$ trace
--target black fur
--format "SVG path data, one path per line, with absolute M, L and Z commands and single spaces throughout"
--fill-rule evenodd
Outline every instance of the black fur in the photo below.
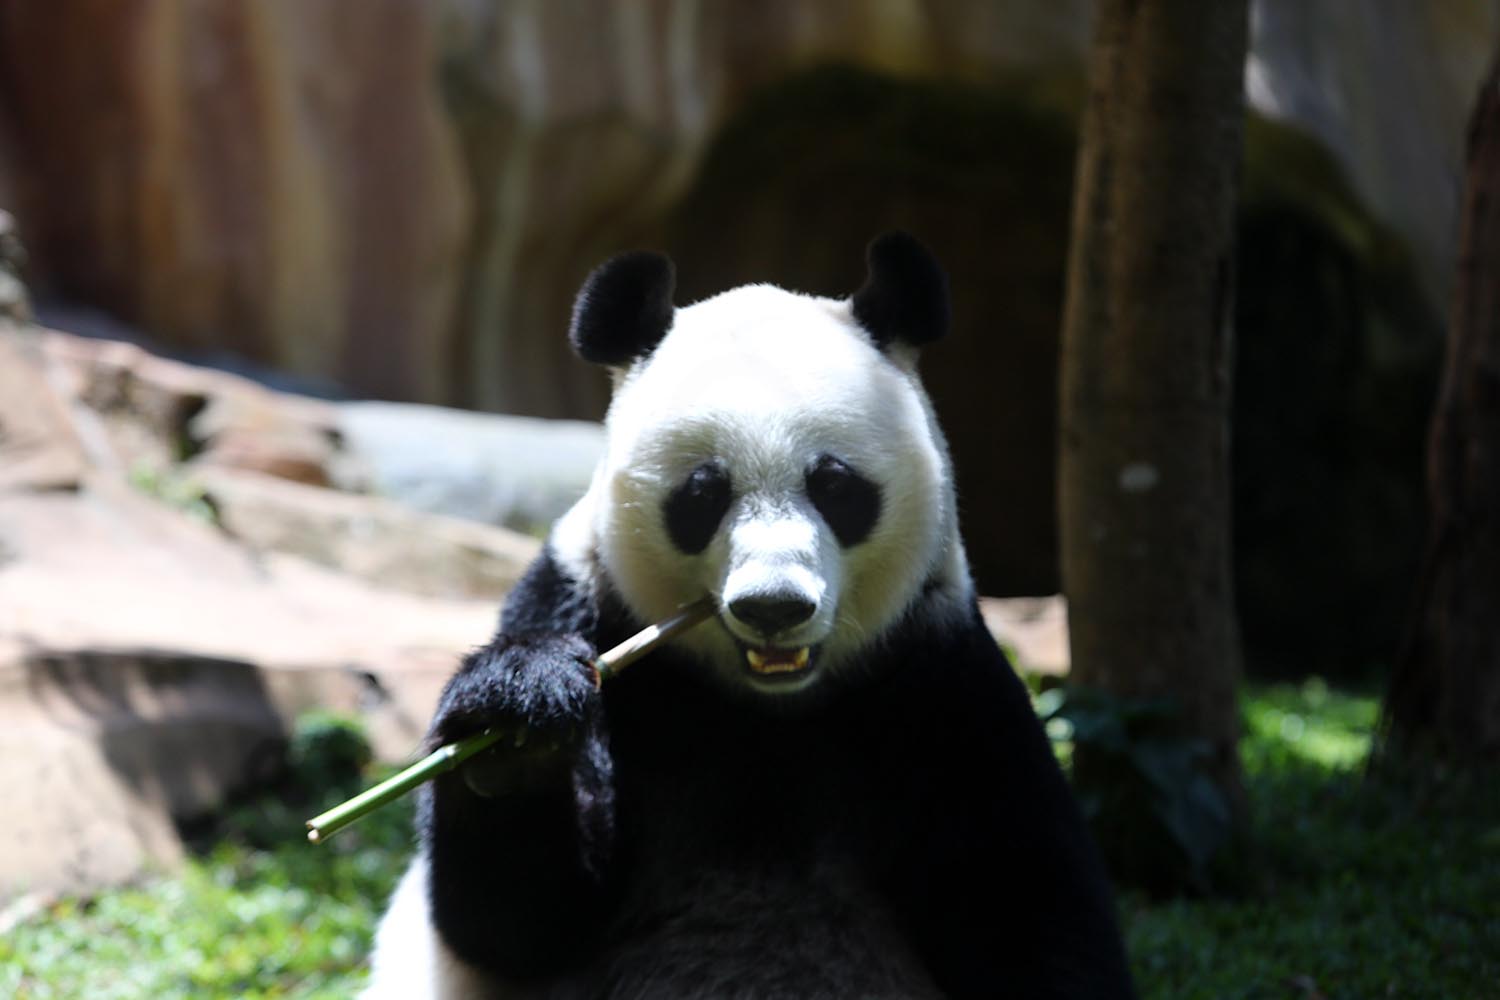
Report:
M 431 861 L 433 920 L 447 942 L 465 960 L 510 981 L 564 977 L 586 996 L 723 995 L 909 995 L 872 966 L 910 956 L 916 974 L 952 997 L 1124 998 L 1133 995 L 1104 872 L 1025 692 L 973 608 L 960 628 L 911 618 L 869 651 L 867 669 L 848 671 L 816 703 L 794 711 L 775 711 L 709 681 L 703 665 L 660 649 L 596 693 L 580 660 L 587 648 L 606 648 L 640 628 L 609 594 L 580 616 L 577 590 L 556 585 L 566 577 L 545 553 L 508 601 L 506 620 L 538 624 L 555 613 L 563 633 L 582 623 L 584 634 L 497 640 L 471 658 L 446 691 L 434 725 L 435 739 L 523 719 L 554 736 L 578 729 L 576 740 L 561 739 L 557 766 L 533 768 L 523 791 L 483 799 L 457 774 L 436 781 L 422 808 L 422 835 Z M 889 930 L 894 943 L 860 939 L 870 927 Z M 824 889 L 854 884 L 849 897 Z
M 687 555 L 701 553 L 713 538 L 731 503 L 731 482 L 727 472 L 719 462 L 708 462 L 698 467 L 670 495 L 665 502 L 663 516 L 668 535 L 676 547 Z
M 670 259 L 659 253 L 635 251 L 613 257 L 597 268 L 588 276 L 575 301 L 569 337 L 573 348 L 585 361 L 621 368 L 650 354 L 671 328 L 675 313 L 672 298 L 675 285 L 675 269 Z
M 510 597 L 503 605 L 500 626 L 501 634 L 513 635 L 530 633 L 555 634 L 571 633 L 592 634 L 598 625 L 599 610 L 594 595 L 586 592 L 546 554 L 530 565 Z
M 419 800 L 419 825 L 429 849 L 429 896 L 434 925 L 455 952 L 480 968 L 502 969 L 522 979 L 586 960 L 584 945 L 604 916 L 601 890 L 613 836 L 612 770 L 589 643 L 577 634 L 502 636 L 470 655 L 444 691 L 429 737 L 434 745 L 450 742 L 491 726 L 507 734 L 499 746 L 470 761 L 462 772 L 437 777 Z
M 878 347 L 884 349 L 895 340 L 918 347 L 934 341 L 946 334 L 951 319 L 947 276 L 931 253 L 916 238 L 897 230 L 877 237 L 867 248 L 867 276 L 863 285 L 852 297 L 853 316 L 871 336 Z
M 882 498 L 878 485 L 862 476 L 839 459 L 829 455 L 819 457 L 806 475 L 806 489 L 813 504 L 843 547 L 848 548 L 866 539 L 877 523 L 881 510 Z

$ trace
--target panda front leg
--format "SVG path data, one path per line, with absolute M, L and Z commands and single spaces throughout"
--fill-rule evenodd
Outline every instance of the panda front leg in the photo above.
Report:
M 419 825 L 428 868 L 427 889 L 432 923 L 444 943 L 461 961 L 511 982 L 537 980 L 577 968 L 595 941 L 602 912 L 613 825 L 613 782 L 592 644 L 577 634 L 518 636 L 501 635 L 469 656 L 444 690 L 430 731 L 434 743 L 448 743 L 491 727 L 505 734 L 499 745 L 433 782 L 419 803 Z

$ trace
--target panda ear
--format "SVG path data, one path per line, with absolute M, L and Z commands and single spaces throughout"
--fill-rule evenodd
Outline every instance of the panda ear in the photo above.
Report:
M 637 251 L 615 256 L 594 270 L 585 281 L 574 303 L 569 338 L 574 349 L 585 361 L 622 368 L 653 351 L 672 326 L 675 313 L 672 298 L 675 285 L 675 269 L 670 259 L 660 253 Z
M 947 276 L 929 250 L 912 236 L 902 231 L 892 231 L 875 238 L 867 248 L 867 277 L 861 288 L 851 297 L 853 315 L 882 351 L 896 341 L 920 347 L 938 339 L 948 331 L 950 313 Z

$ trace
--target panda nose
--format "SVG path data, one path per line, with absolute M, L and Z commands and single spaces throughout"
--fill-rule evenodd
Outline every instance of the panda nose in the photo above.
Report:
M 807 598 L 791 593 L 740 597 L 729 602 L 729 610 L 736 618 L 765 635 L 770 635 L 803 623 L 813 616 L 817 605 Z

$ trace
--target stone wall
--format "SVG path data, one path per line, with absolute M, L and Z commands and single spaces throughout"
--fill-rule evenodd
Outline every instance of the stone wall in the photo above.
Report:
M 172 346 L 225 348 L 295 372 L 333 376 L 358 395 L 459 404 L 548 416 L 597 416 L 604 382 L 570 362 L 559 337 L 576 282 L 601 256 L 649 236 L 692 182 L 708 143 L 760 88 L 805 69 L 842 62 L 898 77 L 938 77 L 993 92 L 1080 73 L 1090 5 L 1082 0 L 910 0 L 736 3 L 708 0 L 607 3 L 596 0 L 294 0 L 121 3 L 110 0 L 53 0 L 0 7 L 0 109 L 5 127 L 0 196 L 13 200 L 35 254 L 33 279 L 44 293 L 101 306 Z M 1368 202 L 1410 240 L 1438 300 L 1445 282 L 1461 122 L 1499 21 L 1494 3 L 1472 0 L 1352 5 L 1333 0 L 1264 0 L 1257 4 L 1249 91 L 1259 110 L 1303 126 L 1335 152 Z M 816 233 L 817 238 L 867 238 L 868 223 L 849 220 L 859 233 Z

